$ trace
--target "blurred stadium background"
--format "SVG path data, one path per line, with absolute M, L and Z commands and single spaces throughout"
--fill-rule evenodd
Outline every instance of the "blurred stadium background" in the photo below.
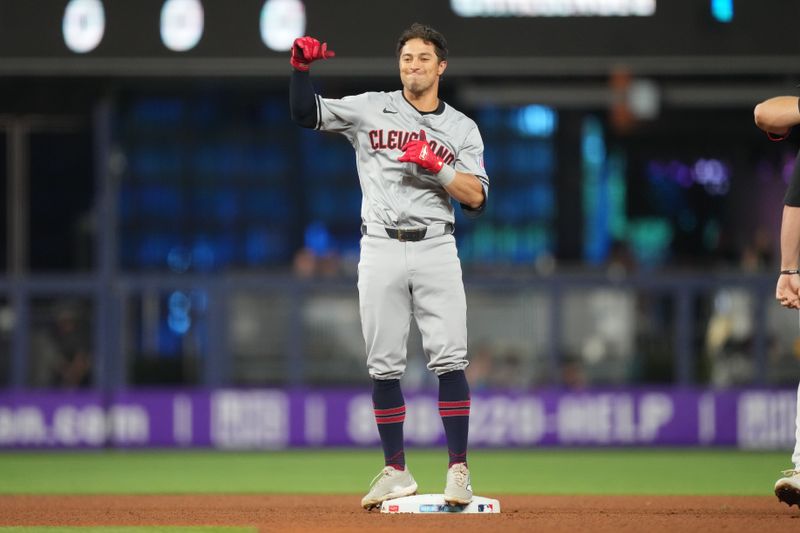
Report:
M 773 303 L 782 197 L 798 151 L 798 138 L 772 144 L 753 124 L 752 109 L 761 99 L 798 92 L 800 49 L 795 30 L 800 8 L 795 0 L 615 0 L 575 1 L 407 0 L 401 3 L 301 0 L 0 0 L 0 180 L 0 448 L 195 446 L 234 449 L 376 445 L 355 290 L 360 196 L 352 149 L 344 139 L 295 128 L 288 114 L 288 49 L 294 37 L 307 33 L 327 41 L 338 57 L 312 69 L 317 91 L 330 97 L 399 87 L 393 48 L 399 31 L 418 19 L 443 31 L 452 51 L 441 96 L 477 121 L 486 146 L 485 161 L 492 183 L 487 211 L 479 220 L 457 219 L 457 236 L 467 285 L 474 417 L 471 438 L 477 446 L 600 445 L 716 445 L 789 451 L 794 442 L 795 389 L 800 378 L 798 315 Z M 435 379 L 427 372 L 419 335 L 412 326 L 404 388 L 409 394 L 408 440 L 429 446 L 444 441 L 435 404 Z

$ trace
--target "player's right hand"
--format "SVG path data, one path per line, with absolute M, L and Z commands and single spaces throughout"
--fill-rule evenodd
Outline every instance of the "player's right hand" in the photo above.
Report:
M 776 300 L 783 306 L 790 309 L 800 309 L 800 275 L 796 274 L 783 274 L 779 276 L 776 288 Z
M 417 139 L 411 140 L 406 143 L 400 149 L 405 153 L 397 160 L 401 162 L 409 162 L 414 163 L 427 170 L 435 174 L 442 170 L 444 163 L 443 159 L 435 154 L 431 149 L 426 137 L 425 131 L 421 129 Z
M 335 57 L 335 53 L 331 50 L 327 50 L 327 43 L 320 43 L 320 41 L 310 36 L 306 36 L 295 39 L 293 44 L 290 62 L 294 69 L 305 72 L 309 70 L 310 65 L 313 61 Z

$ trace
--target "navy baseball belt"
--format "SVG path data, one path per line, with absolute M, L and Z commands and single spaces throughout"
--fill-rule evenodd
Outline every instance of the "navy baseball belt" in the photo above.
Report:
M 403 228 L 393 228 L 374 223 L 363 223 L 361 226 L 361 234 L 378 237 L 395 239 L 399 241 L 418 241 L 443 235 L 454 233 L 454 225 L 451 223 L 445 223 L 433 224 L 427 227 Z

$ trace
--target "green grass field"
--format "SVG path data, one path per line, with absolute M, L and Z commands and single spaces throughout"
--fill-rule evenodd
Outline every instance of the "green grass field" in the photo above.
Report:
M 193 493 L 363 493 L 383 463 L 380 450 L 292 451 L 239 453 L 186 451 L 25 453 L 9 452 L 0 453 L 0 494 L 134 494 Z M 781 470 L 790 467 L 790 452 L 746 452 L 731 450 L 667 449 L 547 450 L 475 450 L 470 452 L 470 466 L 475 494 L 651 494 L 768 495 Z M 407 453 L 408 463 L 423 492 L 440 492 L 443 488 L 446 466 L 446 453 L 442 450 L 409 449 Z

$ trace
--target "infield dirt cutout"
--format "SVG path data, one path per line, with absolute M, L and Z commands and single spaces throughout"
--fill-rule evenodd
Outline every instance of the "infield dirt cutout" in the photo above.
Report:
M 800 510 L 782 504 L 773 496 L 551 496 L 491 495 L 501 501 L 502 513 L 491 515 L 395 515 L 364 511 L 359 507 L 360 495 L 126 495 L 70 496 L 0 495 L 0 526 L 252 526 L 264 532 L 377 531 L 456 531 L 466 533 L 475 531 L 596 532 L 645 531 L 649 533 L 687 531 L 706 533 L 718 531 L 745 532 L 800 531 Z

